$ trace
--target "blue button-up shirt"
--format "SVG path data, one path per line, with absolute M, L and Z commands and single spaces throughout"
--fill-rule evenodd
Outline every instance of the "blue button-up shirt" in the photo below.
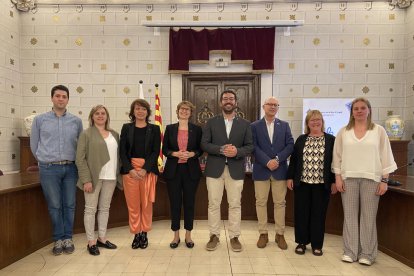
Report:
M 47 163 L 61 161 L 65 160 L 74 161 L 76 157 L 77 142 L 80 134 L 83 130 L 82 122 L 81 119 L 67 112 L 66 112 L 60 117 L 56 115 L 54 111 L 50 111 L 36 116 L 33 121 L 30 139 L 30 146 L 33 154 L 39 162 Z

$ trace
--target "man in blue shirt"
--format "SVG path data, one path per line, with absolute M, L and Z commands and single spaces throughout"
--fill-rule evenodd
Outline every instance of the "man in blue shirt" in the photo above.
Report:
M 69 92 L 68 88 L 62 85 L 57 85 L 51 89 L 51 98 L 53 105 L 52 111 L 41 114 L 35 117 L 33 122 L 30 139 L 31 150 L 38 162 L 42 189 L 47 202 L 50 217 L 52 222 L 54 246 L 52 251 L 54 255 L 59 255 L 64 252 L 70 254 L 74 252 L 74 246 L 72 238 L 76 199 L 76 185 L 78 177 L 77 169 L 74 161 L 75 159 L 78 138 L 83 129 L 81 119 L 67 112 L 66 107 L 69 100 Z

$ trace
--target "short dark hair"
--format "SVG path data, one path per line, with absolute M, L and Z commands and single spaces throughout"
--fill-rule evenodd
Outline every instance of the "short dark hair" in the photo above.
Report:
M 131 103 L 129 115 L 131 122 L 135 122 L 136 119 L 134 113 L 135 106 L 138 105 L 142 107 L 146 108 L 147 112 L 146 121 L 148 124 L 149 120 L 150 115 L 151 117 L 151 112 L 150 105 L 146 100 L 142 99 L 136 99 Z
M 223 91 L 220 96 L 220 101 L 221 103 L 224 94 L 226 94 L 230 93 L 234 95 L 236 103 L 237 101 L 237 96 L 234 90 L 228 89 L 227 89 Z
M 54 86 L 51 90 L 51 97 L 53 97 L 56 91 L 59 90 L 65 91 L 67 94 L 69 100 L 69 90 L 66 86 L 62 85 L 58 85 Z

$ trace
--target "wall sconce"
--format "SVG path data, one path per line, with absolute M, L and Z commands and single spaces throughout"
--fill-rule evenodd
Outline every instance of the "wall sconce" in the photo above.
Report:
M 15 6 L 17 10 L 27 12 L 35 8 L 35 0 L 11 0 L 11 3 Z

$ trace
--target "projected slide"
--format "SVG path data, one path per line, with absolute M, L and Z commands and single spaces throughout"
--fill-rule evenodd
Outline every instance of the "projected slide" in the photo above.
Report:
M 316 109 L 320 111 L 323 115 L 325 123 L 325 132 L 336 136 L 339 130 L 348 123 L 352 99 L 352 98 L 311 98 L 307 99 L 303 99 L 303 123 L 305 120 L 305 118 L 308 111 Z M 302 126 L 302 132 L 304 132 L 304 126 Z

